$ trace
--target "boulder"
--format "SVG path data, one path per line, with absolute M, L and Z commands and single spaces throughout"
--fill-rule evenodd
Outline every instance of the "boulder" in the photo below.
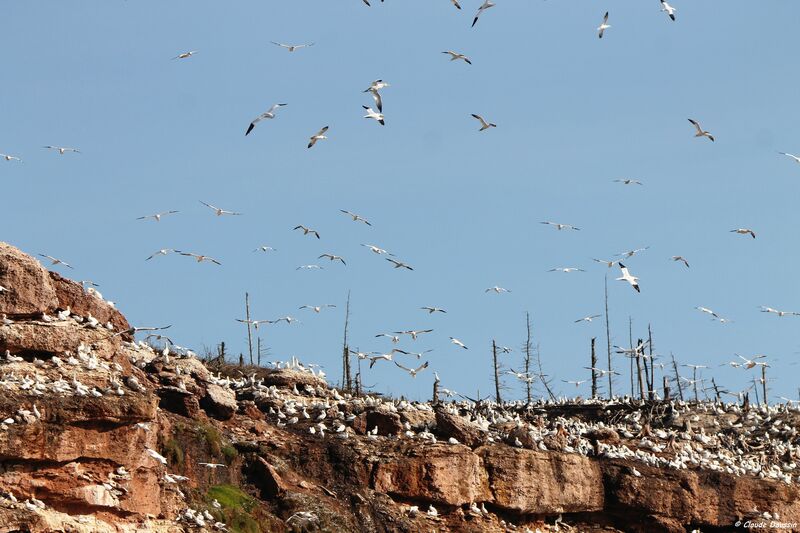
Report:
M 69 307 L 72 313 L 85 317 L 90 314 L 102 324 L 111 322 L 114 327 L 114 331 L 122 331 L 130 329 L 130 325 L 122 314 L 114 307 L 99 297 L 86 292 L 80 284 L 65 278 L 55 272 L 49 272 L 50 279 L 56 292 L 58 307 L 62 309 Z
M 454 438 L 461 443 L 474 448 L 486 443 L 487 439 L 486 433 L 480 428 L 463 417 L 452 414 L 441 408 L 437 408 L 435 414 L 437 429 L 437 437 L 444 440 Z
M 30 315 L 53 310 L 58 306 L 57 293 L 48 272 L 37 260 L 5 242 L 0 242 L 0 285 L 6 289 L 0 295 L 0 312 L 11 316 L 18 315 Z
M 204 410 L 211 416 L 220 420 L 227 420 L 233 417 L 237 410 L 238 406 L 234 392 L 209 382 L 206 387 L 206 391 L 205 395 L 200 401 L 200 407 Z

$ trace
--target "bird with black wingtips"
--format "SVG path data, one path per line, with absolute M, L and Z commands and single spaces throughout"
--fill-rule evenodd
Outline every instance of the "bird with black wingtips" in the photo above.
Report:
M 257 117 L 250 123 L 248 128 L 245 134 L 247 136 L 254 129 L 257 124 L 263 120 L 270 119 L 274 119 L 276 115 L 277 109 L 284 106 L 289 105 L 285 103 L 279 103 L 273 105 L 265 112 L 261 114 Z

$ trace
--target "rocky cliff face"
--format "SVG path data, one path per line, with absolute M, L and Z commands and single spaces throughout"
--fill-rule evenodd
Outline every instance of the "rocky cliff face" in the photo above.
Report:
M 762 461 L 749 472 L 713 467 L 718 463 L 698 460 L 694 467 L 663 467 L 694 444 L 692 437 L 680 453 L 672 442 L 656 445 L 649 423 L 628 437 L 618 426 L 565 431 L 569 419 L 588 420 L 586 409 L 601 417 L 638 414 L 638 406 L 587 406 L 568 412 L 568 406 L 525 406 L 510 416 L 511 407 L 418 404 L 342 394 L 301 366 L 282 370 L 239 369 L 205 363 L 168 343 L 164 349 L 134 342 L 127 320 L 97 292 L 46 271 L 36 260 L 0 242 L 0 310 L 5 316 L 0 328 L 0 436 L 0 531 L 243 531 L 417 532 L 422 531 L 485 532 L 565 530 L 667 532 L 733 530 L 737 520 L 787 526 L 759 530 L 799 531 L 800 491 L 793 475 L 797 419 L 789 412 L 770 417 L 771 439 L 781 441 L 787 456 L 774 459 L 789 478 L 768 479 L 764 472 L 772 456 L 745 443 L 744 447 Z M 713 442 L 701 432 L 702 453 L 711 453 Z M 610 453 L 623 443 L 638 454 Z M 703 414 L 690 414 L 697 427 Z

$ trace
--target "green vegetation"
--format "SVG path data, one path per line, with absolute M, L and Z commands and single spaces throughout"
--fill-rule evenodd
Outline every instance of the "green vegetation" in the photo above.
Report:
M 206 443 L 212 456 L 217 457 L 222 453 L 222 436 L 218 429 L 216 429 L 213 425 L 207 424 L 199 424 L 197 430 L 199 435 Z
M 173 438 L 163 444 L 163 453 L 170 464 L 175 465 L 179 467 L 183 467 L 184 461 L 184 453 L 180 444 Z
M 261 533 L 261 529 L 258 523 L 250 514 L 258 506 L 258 501 L 245 493 L 235 486 L 224 484 L 210 487 L 207 492 L 206 499 L 209 504 L 216 499 L 223 508 L 219 510 L 215 510 L 214 515 L 222 515 L 220 519 L 226 523 L 230 531 L 238 533 Z
M 222 455 L 223 455 L 227 464 L 231 464 L 233 460 L 237 457 L 238 453 L 237 449 L 233 445 L 228 444 L 221 448 Z

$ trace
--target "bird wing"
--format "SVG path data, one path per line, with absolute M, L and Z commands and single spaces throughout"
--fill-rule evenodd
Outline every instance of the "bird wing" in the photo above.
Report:
M 471 114 L 472 117 L 480 121 L 483 127 L 488 125 L 486 121 L 479 115 L 475 114 Z
M 382 99 L 378 91 L 371 88 L 370 92 L 375 102 L 379 112 L 382 112 Z

